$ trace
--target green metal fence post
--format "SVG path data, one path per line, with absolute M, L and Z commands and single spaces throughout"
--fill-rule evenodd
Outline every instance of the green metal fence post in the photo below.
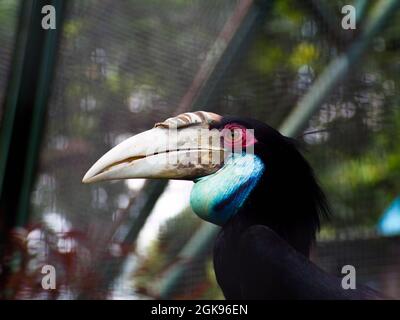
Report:
M 28 221 L 29 202 L 30 192 L 34 176 L 34 170 L 39 153 L 39 146 L 41 134 L 43 127 L 47 100 L 51 83 L 51 77 L 54 65 L 57 42 L 61 29 L 63 0 L 33 0 L 22 3 L 21 14 L 12 70 L 6 98 L 3 123 L 0 133 L 0 214 L 2 223 L 1 238 L 0 242 L 3 246 L 6 241 L 9 232 L 15 225 L 22 226 Z M 54 5 L 56 12 L 56 30 L 44 30 L 41 23 L 44 15 L 41 11 L 44 5 Z
M 28 217 L 30 198 L 30 194 L 34 178 L 35 168 L 39 154 L 39 150 L 46 112 L 46 108 L 49 95 L 56 57 L 57 46 L 63 19 L 63 0 L 54 0 L 50 2 L 54 6 L 56 13 L 56 30 L 45 30 L 44 41 L 41 57 L 39 73 L 37 79 L 38 83 L 34 103 L 34 109 L 29 136 L 29 140 L 27 146 L 27 155 L 24 169 L 22 185 L 20 197 L 17 212 L 16 226 L 22 226 L 28 221 Z

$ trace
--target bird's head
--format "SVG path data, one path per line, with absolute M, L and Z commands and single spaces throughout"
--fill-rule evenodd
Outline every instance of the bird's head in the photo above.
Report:
M 179 115 L 156 124 L 154 128 L 127 139 L 103 155 L 89 170 L 83 178 L 84 184 L 106 180 L 144 178 L 165 179 L 180 179 L 191 180 L 195 182 L 191 195 L 191 206 L 195 213 L 203 219 L 222 226 L 234 216 L 246 214 L 248 219 L 268 225 L 280 233 L 289 232 L 287 228 L 303 225 L 309 226 L 310 239 L 314 237 L 315 232 L 319 225 L 319 214 L 327 212 L 324 196 L 314 178 L 311 168 L 297 149 L 293 140 L 282 135 L 278 131 L 259 121 L 252 119 L 219 115 L 209 112 L 198 111 Z

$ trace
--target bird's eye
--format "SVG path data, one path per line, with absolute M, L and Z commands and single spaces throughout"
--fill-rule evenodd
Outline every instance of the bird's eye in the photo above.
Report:
M 254 144 L 256 141 L 254 137 L 253 130 L 249 130 L 245 127 L 239 124 L 231 123 L 224 126 L 222 134 L 222 137 L 224 141 L 224 145 L 227 147 L 245 147 L 249 145 Z
M 232 133 L 232 140 L 234 141 L 238 141 L 240 139 L 241 141 L 242 135 L 242 130 L 238 129 L 240 130 L 237 129 L 235 130 L 233 130 Z
M 230 143 L 238 144 L 242 142 L 243 134 L 244 129 L 240 128 L 231 128 L 233 129 L 226 130 L 226 138 L 227 142 L 232 142 Z

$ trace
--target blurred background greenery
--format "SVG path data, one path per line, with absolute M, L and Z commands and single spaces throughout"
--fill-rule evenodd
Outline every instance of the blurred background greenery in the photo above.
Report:
M 141 0 L 119 1 L 69 0 L 65 6 L 65 18 L 61 26 L 61 36 L 49 99 L 35 182 L 30 198 L 29 221 L 11 241 L 20 253 L 20 259 L 6 259 L 3 264 L 12 264 L 12 271 L 2 289 L 2 297 L 17 298 L 159 298 L 159 283 L 177 263 L 178 254 L 202 223 L 190 210 L 187 202 L 192 182 L 172 182 L 168 185 L 137 181 L 81 185 L 82 176 L 94 161 L 111 147 L 129 136 L 147 129 L 182 110 L 182 98 L 186 95 L 195 76 L 208 57 L 224 26 L 243 0 Z M 393 13 L 379 32 L 321 105 L 305 126 L 303 133 L 320 130 L 312 134 L 300 134 L 298 138 L 330 201 L 334 214 L 330 221 L 324 221 L 313 258 L 325 270 L 339 274 L 342 264 L 353 264 L 360 271 L 358 280 L 400 299 L 400 239 L 394 233 L 389 237 L 377 231 L 382 214 L 400 194 L 400 93 L 400 10 Z M 229 65 L 220 72 L 205 105 L 196 102 L 191 108 L 256 118 L 278 128 L 331 62 L 347 50 L 358 38 L 378 1 L 276 0 L 269 3 L 262 18 L 246 36 Z M 223 298 L 214 278 L 210 247 L 187 263 L 188 267 L 167 298 Z M 0 0 L 0 100 L 5 100 L 19 15 L 23 1 Z M 57 267 L 57 290 L 44 293 L 40 286 L 41 274 L 37 272 L 46 262 Z M 358 10 L 357 30 L 341 29 L 341 7 L 352 3 Z

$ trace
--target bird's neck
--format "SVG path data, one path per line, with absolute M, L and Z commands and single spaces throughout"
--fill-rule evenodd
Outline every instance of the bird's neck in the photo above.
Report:
M 255 155 L 247 154 L 233 154 L 227 158 L 224 165 L 217 173 L 198 179 L 192 189 L 190 202 L 193 210 L 199 217 L 205 220 L 218 225 L 223 226 L 244 207 L 249 196 L 254 189 L 264 173 L 265 169 L 265 165 L 261 159 Z
M 196 182 L 192 190 L 190 203 L 194 212 L 202 219 L 226 228 L 231 225 L 235 225 L 232 236 L 238 238 L 243 229 L 255 224 L 268 226 L 297 250 L 307 256 L 309 252 L 319 226 L 319 214 L 328 211 L 323 194 L 315 180 L 311 169 L 302 157 L 291 163 L 281 165 L 282 161 L 262 160 L 258 155 L 237 155 L 227 159 L 223 167 L 214 174 L 200 179 Z

